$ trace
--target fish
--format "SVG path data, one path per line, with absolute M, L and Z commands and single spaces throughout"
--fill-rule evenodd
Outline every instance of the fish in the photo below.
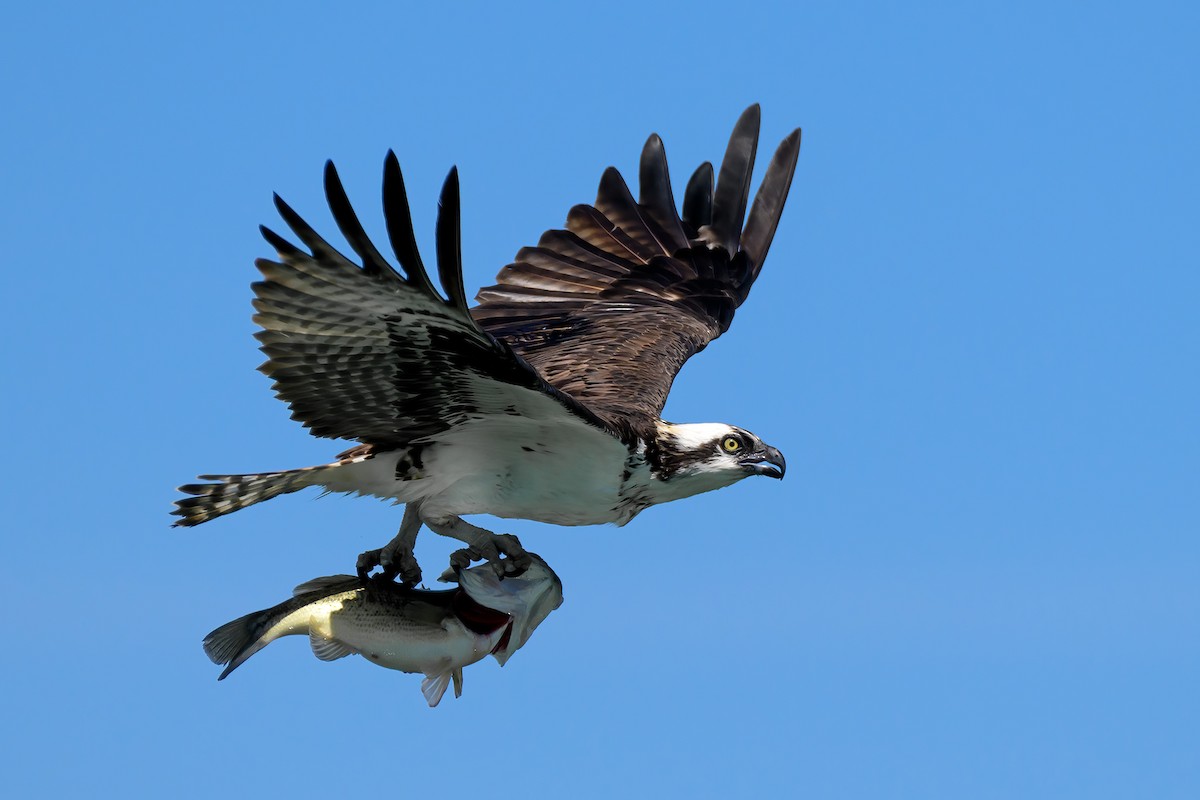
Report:
M 502 666 L 526 643 L 534 631 L 563 601 L 562 582 L 545 561 L 531 552 L 531 567 L 519 577 L 499 577 L 489 563 L 468 569 L 448 570 L 440 580 L 458 582 L 455 588 L 440 590 L 409 588 L 385 578 L 336 575 L 317 578 L 296 586 L 291 598 L 272 607 L 237 618 L 213 630 L 203 640 L 204 651 L 213 662 L 226 667 L 217 680 L 222 680 L 269 643 L 283 636 L 307 634 L 315 657 L 330 662 L 355 653 L 382 667 L 425 675 L 420 688 L 430 708 L 437 706 L 452 681 L 456 698 L 462 696 L 463 668 L 492 655 Z

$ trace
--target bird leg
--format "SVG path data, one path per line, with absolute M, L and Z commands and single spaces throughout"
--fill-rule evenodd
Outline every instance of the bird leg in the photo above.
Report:
M 422 573 L 414 554 L 415 541 L 422 523 L 416 504 L 411 503 L 406 506 L 404 516 L 397 535 L 383 548 L 367 551 L 360 555 L 357 562 L 357 575 L 365 580 L 376 566 L 382 567 L 381 579 L 392 580 L 399 576 L 404 586 L 415 586 L 420 582 Z
M 458 517 L 452 517 L 442 520 L 424 519 L 425 524 L 436 533 L 460 540 L 468 546 L 451 554 L 451 568 L 468 568 L 473 561 L 487 560 L 498 577 L 516 577 L 522 574 L 531 566 L 532 560 L 515 536 L 508 534 L 496 534 L 470 524 Z

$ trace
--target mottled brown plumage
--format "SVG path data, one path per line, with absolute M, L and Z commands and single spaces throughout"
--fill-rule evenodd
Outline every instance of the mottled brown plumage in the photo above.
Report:
M 749 107 L 736 124 L 713 194 L 711 165 L 703 165 L 688 184 L 682 220 L 676 210 L 661 139 L 652 134 L 641 153 L 639 201 L 635 201 L 617 169 L 605 170 L 594 206 L 579 205 L 570 210 L 565 229 L 546 232 L 536 247 L 526 247 L 497 275 L 497 283 L 480 291 L 471 313 L 485 331 L 508 343 L 548 381 L 613 425 L 629 425 L 644 436 L 660 414 L 675 376 L 686 361 L 727 329 L 737 308 L 745 300 L 765 258 L 779 220 L 798 157 L 800 130 L 785 138 L 774 155 L 743 230 L 759 127 L 759 106 Z

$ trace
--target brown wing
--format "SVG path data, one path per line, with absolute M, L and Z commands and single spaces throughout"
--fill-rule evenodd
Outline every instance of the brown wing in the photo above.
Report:
M 618 171 L 610 167 L 602 177 L 595 206 L 579 205 L 570 210 L 565 229 L 547 231 L 535 247 L 521 249 L 513 263 L 499 271 L 496 285 L 481 290 L 471 314 L 488 333 L 509 344 L 549 382 L 613 423 L 643 423 L 660 415 L 675 376 L 687 359 L 727 330 L 737 307 L 745 300 L 767 254 L 789 190 L 799 152 L 800 129 L 793 131 L 776 150 L 743 229 L 760 124 L 760 110 L 757 104 L 743 112 L 731 136 L 714 191 L 711 164 L 704 163 L 687 183 L 681 220 L 672 193 L 662 140 L 651 135 L 641 154 L 639 200 L 635 201 Z
M 588 429 L 612 433 L 597 416 L 540 377 L 520 356 L 477 325 L 468 312 L 463 285 L 459 239 L 459 191 L 457 171 L 452 169 L 442 192 L 437 223 L 438 279 L 448 299 L 441 298 L 421 260 L 413 234 L 406 192 L 397 159 L 390 152 L 385 163 L 383 191 L 387 230 L 402 271 L 391 267 L 366 235 L 331 162 L 326 164 L 326 196 L 340 230 L 362 262 L 360 266 L 338 252 L 279 197 L 275 202 L 285 222 L 310 252 L 303 251 L 267 228 L 261 230 L 279 254 L 277 262 L 261 258 L 257 264 L 265 279 L 254 284 L 260 347 L 269 359 L 259 368 L 274 380 L 275 393 L 292 409 L 292 416 L 320 437 L 352 439 L 375 445 L 398 446 L 491 415 L 513 415 L 554 423 L 584 422 Z

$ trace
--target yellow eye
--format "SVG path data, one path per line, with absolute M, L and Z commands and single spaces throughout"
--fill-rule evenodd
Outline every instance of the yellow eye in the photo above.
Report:
M 724 438 L 721 444 L 724 451 L 728 453 L 735 453 L 742 448 L 741 442 L 736 438 L 732 436 L 729 436 Z

